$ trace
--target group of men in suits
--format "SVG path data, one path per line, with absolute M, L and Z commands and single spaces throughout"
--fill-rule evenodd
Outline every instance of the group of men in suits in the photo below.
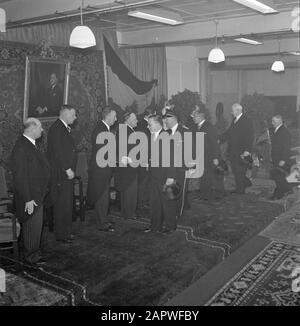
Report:
M 40 121 L 35 118 L 28 118 L 24 123 L 24 132 L 17 141 L 13 149 L 11 157 L 11 170 L 13 175 L 16 215 L 21 223 L 25 262 L 32 264 L 40 264 L 44 262 L 40 252 L 40 247 L 43 219 L 43 206 L 53 207 L 54 229 L 56 240 L 65 243 L 70 243 L 73 239 L 71 232 L 73 201 L 73 181 L 75 176 L 76 156 L 76 150 L 73 138 L 70 133 L 71 129 L 70 127 L 76 119 L 76 111 L 71 105 L 63 105 L 60 111 L 59 118 L 52 125 L 49 130 L 47 140 L 47 151 L 46 155 L 37 148 L 36 144 L 36 140 L 41 137 L 43 129 Z
M 109 232 L 115 231 L 115 225 L 108 215 L 111 179 L 114 175 L 115 187 L 119 190 L 121 198 L 121 213 L 124 218 L 135 218 L 139 195 L 139 187 L 144 186 L 143 204 L 148 200 L 150 212 L 150 225 L 144 232 L 161 232 L 168 234 L 176 230 L 178 217 L 182 214 L 185 196 L 186 172 L 190 167 L 182 160 L 181 166 L 175 165 L 175 154 L 179 151 L 177 146 L 182 146 L 185 132 L 192 132 L 179 123 L 177 114 L 172 110 L 166 110 L 162 116 L 147 110 L 141 124 L 138 123 L 135 113 L 131 112 L 124 113 L 123 122 L 126 132 L 127 151 L 123 156 L 119 155 L 121 149 L 119 131 L 115 133 L 112 129 L 117 119 L 116 111 L 107 106 L 102 112 L 102 118 L 96 125 L 91 137 L 92 149 L 89 170 L 87 197 L 88 203 L 94 206 L 98 230 Z M 11 169 L 13 174 L 16 214 L 22 225 L 22 233 L 25 261 L 33 264 L 41 262 L 40 246 L 43 218 L 43 206 L 53 207 L 55 237 L 58 242 L 70 243 L 74 238 L 71 232 L 73 201 L 73 186 L 76 164 L 76 149 L 70 127 L 76 119 L 76 111 L 71 105 L 62 105 L 58 119 L 50 127 L 47 137 L 47 152 L 45 156 L 36 146 L 36 140 L 41 136 L 43 129 L 40 121 L 35 118 L 29 118 L 25 121 L 23 134 L 17 141 L 11 154 Z M 217 133 L 206 117 L 205 107 L 195 106 L 191 114 L 195 127 L 193 131 L 204 133 L 204 172 L 200 182 L 200 191 L 203 199 L 211 199 L 212 190 L 217 189 L 224 194 L 224 180 L 215 178 L 215 171 L 222 159 L 219 148 L 220 142 L 227 142 L 231 167 L 235 179 L 236 189 L 232 192 L 243 195 L 247 187 L 251 186 L 251 182 L 246 176 L 247 167 L 243 162 L 251 155 L 254 137 L 253 123 L 243 112 L 242 106 L 237 103 L 232 106 L 233 120 L 229 128 L 218 138 Z M 290 144 L 290 135 L 279 114 L 271 118 L 274 129 L 272 133 L 272 154 L 273 168 L 271 175 L 277 185 L 271 199 L 281 199 L 290 189 L 282 170 L 289 170 Z M 142 131 L 148 140 L 148 157 L 146 166 L 131 165 L 134 159 L 128 155 L 133 146 L 128 140 L 131 134 Z M 99 154 L 107 145 L 99 139 L 103 132 L 116 140 L 116 165 L 103 164 L 99 160 Z M 176 134 L 180 135 L 180 141 L 173 140 L 170 144 L 170 164 L 164 167 L 162 160 L 164 148 L 160 139 L 165 133 L 172 137 Z M 151 150 L 151 144 L 158 142 L 159 165 L 152 164 L 154 159 Z M 105 157 L 110 156 L 109 149 Z M 147 178 L 147 185 L 143 184 Z

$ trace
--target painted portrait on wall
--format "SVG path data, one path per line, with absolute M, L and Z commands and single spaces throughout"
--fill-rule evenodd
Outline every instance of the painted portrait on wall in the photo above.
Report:
M 42 121 L 51 121 L 56 119 L 59 115 L 60 108 L 62 104 L 67 104 L 68 94 L 69 75 L 70 65 L 69 61 L 27 57 L 26 60 L 25 83 L 24 102 L 24 111 L 23 118 L 24 120 L 29 117 L 34 117 L 38 118 Z

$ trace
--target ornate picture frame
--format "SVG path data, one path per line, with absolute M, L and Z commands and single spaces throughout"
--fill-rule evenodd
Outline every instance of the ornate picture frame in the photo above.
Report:
M 25 78 L 24 101 L 23 120 L 25 120 L 29 117 L 35 117 L 42 121 L 53 121 L 58 118 L 61 105 L 63 104 L 67 104 L 68 98 L 70 63 L 68 60 L 54 59 L 46 59 L 27 56 L 26 59 Z

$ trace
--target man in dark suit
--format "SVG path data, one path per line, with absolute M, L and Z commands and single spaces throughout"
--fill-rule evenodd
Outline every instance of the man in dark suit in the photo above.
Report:
M 270 174 L 271 178 L 275 181 L 276 187 L 271 198 L 269 199 L 273 200 L 280 199 L 291 190 L 291 186 L 286 180 L 286 174 L 290 172 L 291 160 L 290 158 L 291 154 L 291 137 L 288 129 L 284 126 L 282 116 L 280 115 L 276 115 L 272 117 L 272 122 L 273 128 L 270 133 L 271 137 L 271 155 L 272 159 L 273 167 Z
M 134 162 L 133 159 L 129 155 L 130 151 L 136 144 L 129 144 L 128 140 L 131 134 L 135 133 L 135 129 L 137 125 L 137 119 L 135 113 L 131 112 L 126 112 L 124 115 L 124 124 L 126 127 L 127 132 L 127 136 L 125 139 L 122 134 L 121 137 L 125 140 L 126 138 L 127 146 L 127 152 L 121 158 L 119 155 L 121 156 L 120 139 L 119 141 L 120 133 L 120 128 L 116 136 L 117 140 L 117 160 L 120 160 L 115 172 L 115 182 L 116 188 L 120 191 L 121 203 L 121 215 L 126 219 L 131 218 L 135 218 L 135 216 L 137 205 L 137 198 L 138 194 L 137 181 L 138 167 L 132 167 L 130 164 Z
M 253 124 L 251 120 L 243 113 L 243 107 L 239 103 L 235 103 L 232 107 L 232 114 L 234 118 L 229 128 L 220 137 L 221 142 L 228 142 L 229 161 L 230 160 L 231 167 L 235 180 L 236 189 L 231 193 L 245 194 L 245 189 L 253 184 L 251 182 L 246 176 L 247 166 L 243 161 L 244 158 L 251 156 L 252 149 L 254 140 L 254 133 Z
M 107 218 L 109 202 L 109 194 L 110 184 L 114 169 L 114 167 L 107 165 L 101 167 L 97 161 L 97 154 L 106 144 L 96 144 L 97 137 L 104 132 L 109 132 L 114 138 L 115 136 L 110 129 L 116 121 L 116 111 L 111 109 L 110 107 L 105 107 L 102 112 L 102 120 L 98 122 L 93 131 L 91 139 L 92 147 L 91 159 L 89 165 L 88 182 L 87 199 L 89 204 L 95 207 L 98 230 L 103 231 L 111 232 L 115 230 L 112 224 L 108 222 Z
M 41 117 L 52 117 L 59 116 L 61 106 L 63 105 L 63 92 L 61 88 L 58 83 L 58 79 L 56 73 L 52 73 L 50 76 L 50 85 L 43 93 L 43 98 L 42 100 L 44 104 L 43 107 L 39 106 L 36 110 Z
M 44 198 L 47 192 L 50 175 L 49 165 L 43 153 L 36 148 L 36 141 L 41 135 L 43 130 L 40 121 L 34 118 L 28 118 L 24 124 L 24 133 L 17 141 L 13 149 L 11 159 L 11 168 L 13 176 L 14 190 L 14 196 L 16 211 L 16 215 L 22 226 L 22 235 L 24 251 L 24 260 L 28 263 L 34 264 L 42 262 L 40 252 L 40 243 L 42 230 L 43 216 L 43 210 Z
M 58 79 L 56 74 L 52 73 L 50 76 L 50 87 L 47 89 L 46 98 L 47 116 L 58 116 L 60 111 L 60 109 L 63 103 L 63 93 L 59 85 L 58 84 Z
M 144 207 L 149 205 L 149 176 L 148 172 L 146 168 L 142 166 L 138 167 L 138 208 L 143 209 Z M 145 109 L 142 120 L 139 121 L 136 128 L 136 131 L 142 132 L 146 135 L 149 140 L 150 138 L 150 132 L 148 128 L 148 119 L 153 113 L 152 109 L 148 107 L 148 108 Z
M 185 180 L 185 172 L 189 167 L 185 165 L 184 158 L 184 132 L 192 132 L 186 127 L 181 125 L 178 121 L 178 117 L 175 112 L 173 108 L 168 108 L 170 109 L 166 109 L 165 113 L 163 116 L 163 118 L 167 132 L 173 137 L 177 132 L 180 136 L 180 140 L 178 142 L 175 137 L 174 143 L 171 141 L 171 151 L 170 155 L 171 161 L 171 167 L 175 169 L 176 175 L 176 181 L 180 186 L 180 187 L 184 192 L 176 201 L 177 208 L 175 217 L 179 218 L 183 212 L 183 208 L 187 209 L 190 208 L 190 204 L 188 200 L 187 193 L 187 183 L 188 179 Z M 179 153 L 181 149 L 182 154 L 181 161 L 181 166 L 175 167 L 174 161 L 172 161 L 174 158 L 174 152 Z M 183 186 L 185 182 L 185 187 Z
M 168 234 L 176 230 L 177 226 L 177 218 L 179 210 L 178 209 L 180 205 L 177 201 L 182 199 L 170 200 L 164 191 L 165 187 L 174 184 L 175 182 L 179 184 L 181 191 L 184 178 L 184 172 L 182 172 L 182 168 L 175 168 L 172 161 L 169 167 L 162 166 L 162 155 L 164 151 L 160 138 L 165 136 L 169 137 L 168 132 L 163 131 L 162 120 L 160 116 L 154 115 L 149 118 L 148 122 L 152 140 L 154 143 L 159 141 L 158 166 L 154 166 L 154 153 L 152 149 L 149 162 L 150 190 L 150 217 L 151 221 L 150 228 L 146 229 L 145 232 L 162 232 Z M 171 156 L 174 149 L 170 151 Z M 163 230 L 163 224 L 165 227 Z
M 196 106 L 192 113 L 193 120 L 197 127 L 197 132 L 204 132 L 204 171 L 202 176 L 200 180 L 200 194 L 201 198 L 206 200 L 213 199 L 216 195 L 216 189 L 213 189 L 215 176 L 214 175 L 214 168 L 218 166 L 219 162 L 220 154 L 217 135 L 215 128 L 211 124 L 206 118 L 206 112 L 204 107 L 200 108 Z
M 48 200 L 48 206 L 53 206 L 54 230 L 57 241 L 68 243 L 72 241 L 74 236 L 71 233 L 72 220 L 73 202 L 73 180 L 75 176 L 76 160 L 76 149 L 74 140 L 71 134 L 71 125 L 73 124 L 76 118 L 76 110 L 70 105 L 63 105 L 61 108 L 59 118 L 50 127 L 47 137 L 47 156 L 50 164 L 51 172 L 51 181 L 50 194 Z

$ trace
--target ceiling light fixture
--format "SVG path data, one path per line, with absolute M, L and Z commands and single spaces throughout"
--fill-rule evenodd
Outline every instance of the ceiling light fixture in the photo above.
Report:
M 278 13 L 278 11 L 270 6 L 266 4 L 267 2 L 271 2 L 265 0 L 263 1 L 266 3 L 263 3 L 263 2 L 255 0 L 233 0 L 233 1 L 248 7 L 252 9 L 260 12 L 264 14 L 269 14 Z
M 81 25 L 74 28 L 70 36 L 69 44 L 71 47 L 82 48 L 86 48 L 91 47 L 96 45 L 96 42 L 95 37 L 92 31 L 89 27 L 83 25 L 82 9 L 83 5 L 83 0 L 80 9 Z
M 141 10 L 129 11 L 128 14 L 129 16 L 158 22 L 171 25 L 177 25 L 182 24 L 184 23 L 180 15 L 172 12 L 166 11 L 159 9 L 145 9 Z
M 223 51 L 219 48 L 217 43 L 218 29 L 217 30 L 218 23 L 219 22 L 215 21 L 216 27 L 216 43 L 215 48 L 213 48 L 210 52 L 208 57 L 208 61 L 212 63 L 219 63 L 225 61 L 225 56 Z
M 288 52 L 288 54 L 298 56 L 300 56 L 300 51 L 292 51 Z
M 248 44 L 253 45 L 260 45 L 264 43 L 255 40 L 241 37 L 242 38 L 238 38 L 234 39 L 234 40 L 239 42 Z
M 272 65 L 271 70 L 275 72 L 282 72 L 286 69 L 285 68 L 284 64 L 281 59 L 280 44 L 280 42 L 278 39 L 279 52 L 278 50 L 279 54 L 279 59 L 275 61 L 274 62 Z

